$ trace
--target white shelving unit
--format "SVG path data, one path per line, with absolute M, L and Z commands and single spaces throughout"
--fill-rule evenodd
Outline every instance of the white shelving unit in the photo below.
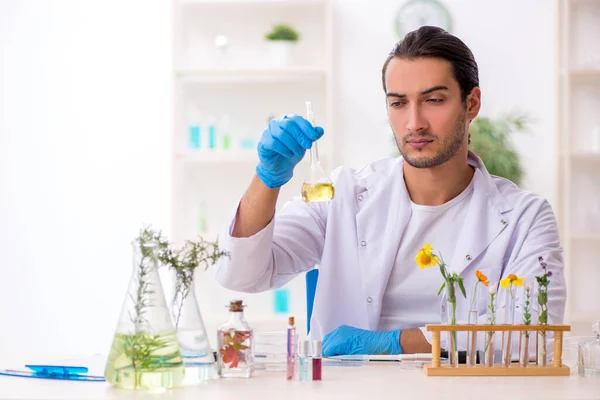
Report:
M 568 289 L 567 319 L 572 323 L 588 323 L 600 317 L 600 292 L 597 287 L 600 277 L 600 175 L 600 44 L 597 40 L 600 35 L 600 0 L 559 0 L 560 63 L 559 146 L 560 199 L 558 216 L 561 229 L 561 239 L 564 247 Z
M 216 238 L 252 179 L 258 160 L 256 144 L 271 118 L 286 114 L 305 114 L 305 101 L 313 101 L 316 123 L 324 128 L 327 134 L 318 142 L 322 165 L 329 171 L 335 165 L 332 84 L 332 6 L 330 0 L 172 0 L 174 9 L 174 69 L 173 73 L 174 119 L 172 136 L 173 144 L 173 183 L 172 238 L 177 244 L 198 235 L 212 239 Z M 247 313 L 250 320 L 283 321 L 292 314 L 302 322 L 306 313 L 304 277 L 300 276 L 285 287 L 289 292 L 289 313 L 274 314 L 274 292 L 246 295 L 225 290 L 215 282 L 212 270 L 198 276 L 197 293 L 200 306 L 209 326 L 227 317 L 225 306 L 232 298 L 242 298 L 248 305 Z M 265 35 L 275 24 L 288 24 L 299 32 L 301 38 L 293 50 L 293 59 L 284 65 L 276 64 L 270 54 Z M 281 191 L 278 208 L 300 194 L 301 185 L 308 167 L 308 151 L 305 158 L 295 169 L 295 176 Z M 216 140 L 214 148 L 208 148 L 204 137 L 209 125 L 216 126 Z M 227 37 L 227 51 L 215 44 L 217 37 Z M 190 131 L 190 126 L 199 126 L 200 146 Z

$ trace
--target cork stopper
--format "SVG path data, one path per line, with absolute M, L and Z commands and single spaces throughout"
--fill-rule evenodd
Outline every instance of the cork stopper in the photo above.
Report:
M 230 300 L 229 311 L 232 312 L 243 312 L 244 305 L 243 304 L 243 300 L 232 300 L 231 302 Z
M 288 320 L 288 325 L 290 326 L 294 326 L 295 321 L 294 317 L 289 317 Z

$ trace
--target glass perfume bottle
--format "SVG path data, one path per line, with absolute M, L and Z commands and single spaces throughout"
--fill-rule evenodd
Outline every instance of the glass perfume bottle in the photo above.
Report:
M 230 315 L 228 321 L 219 327 L 218 332 L 218 341 L 219 373 L 222 378 L 234 378 L 236 377 L 247 378 L 251 377 L 254 370 L 253 349 L 254 339 L 253 334 L 253 330 L 244 318 L 243 304 L 243 300 L 234 300 L 230 302 L 229 309 Z
M 600 321 L 598 321 L 593 324 L 592 328 L 595 335 L 595 338 L 589 340 L 583 341 L 578 344 L 578 374 L 581 376 L 587 376 L 600 377 Z
M 158 263 L 155 244 L 144 231 L 137 240 L 133 242 L 133 271 L 110 352 L 106 363 L 104 375 L 107 382 L 118 388 L 132 390 L 152 390 L 169 389 L 181 386 L 185 372 L 176 332 L 167 306 L 157 268 Z

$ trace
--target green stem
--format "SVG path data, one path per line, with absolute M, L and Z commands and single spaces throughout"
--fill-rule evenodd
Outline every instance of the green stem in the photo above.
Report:
M 452 302 L 452 313 L 451 324 L 454 325 L 456 324 L 456 301 Z M 457 333 L 455 330 L 452 334 L 454 344 L 453 348 L 451 345 L 451 350 L 454 352 L 457 348 Z

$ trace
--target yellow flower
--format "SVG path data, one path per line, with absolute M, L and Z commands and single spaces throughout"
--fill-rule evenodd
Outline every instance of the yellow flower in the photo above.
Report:
M 523 286 L 523 283 L 525 279 L 525 277 L 521 277 L 521 278 L 518 277 L 514 274 L 509 274 L 507 278 L 500 281 L 501 285 L 501 287 L 505 289 L 511 285 L 511 284 L 515 286 Z
M 431 267 L 437 265 L 440 260 L 431 252 L 432 248 L 430 244 L 425 244 L 425 247 L 419 250 L 418 254 L 416 255 L 415 260 L 417 264 L 420 268 L 422 270 L 427 267 Z

